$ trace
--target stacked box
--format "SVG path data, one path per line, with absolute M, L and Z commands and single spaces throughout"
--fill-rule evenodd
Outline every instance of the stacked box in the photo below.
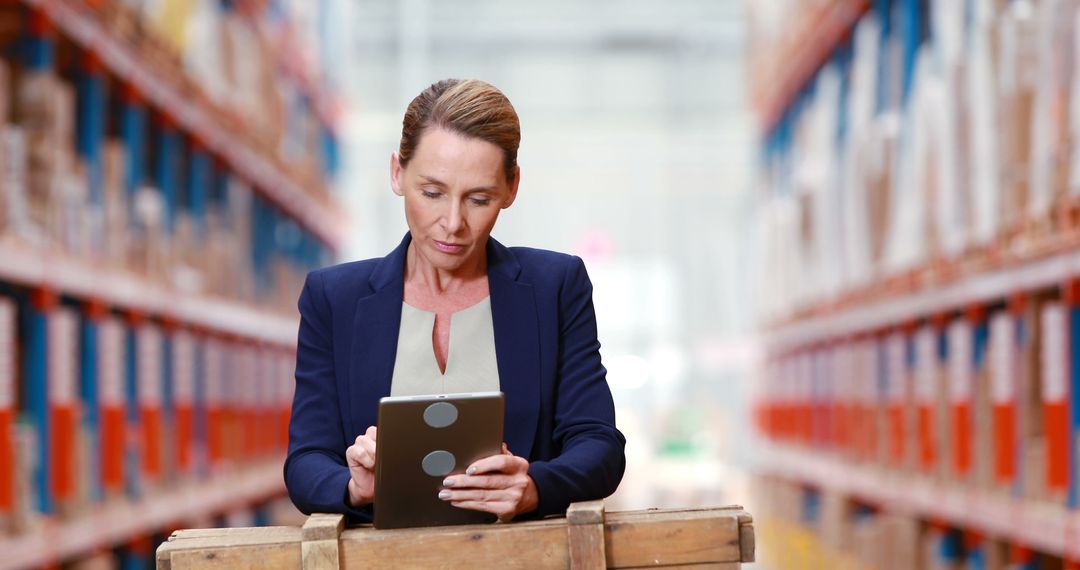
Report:
M 1041 373 L 1040 392 L 1043 415 L 1042 432 L 1046 447 L 1046 477 L 1044 482 L 1046 497 L 1054 503 L 1065 505 L 1067 498 L 1069 479 L 1070 434 L 1068 372 L 1068 325 L 1065 306 L 1059 301 L 1050 301 L 1041 306 L 1041 331 L 1040 369 Z
M 164 483 L 165 470 L 166 464 L 164 438 L 165 422 L 163 404 L 163 360 L 162 355 L 163 341 L 160 329 L 157 325 L 144 321 L 136 329 L 136 369 L 140 424 L 142 432 L 140 439 L 141 475 L 146 489 L 152 491 L 160 490 Z
M 918 464 L 920 472 L 930 475 L 936 475 L 941 454 L 937 408 L 937 390 L 939 370 L 937 331 L 929 324 L 921 326 L 915 337 L 915 355 L 914 392 L 917 414 L 917 434 Z
M 194 340 L 190 332 L 185 330 L 176 330 L 171 333 L 172 366 L 174 417 L 171 451 L 177 474 L 187 476 L 193 472 L 195 431 L 195 351 Z
M 885 392 L 887 424 L 883 462 L 893 468 L 906 469 L 912 467 L 915 448 L 913 396 L 908 364 L 908 341 L 903 332 L 898 330 L 889 334 L 886 341 L 886 362 L 885 366 L 886 386 Z
M 99 366 L 98 375 L 98 401 L 100 408 L 100 457 L 99 461 L 103 491 L 106 500 L 117 500 L 125 494 L 125 460 L 127 444 L 127 431 L 125 385 L 124 376 L 126 333 L 123 323 L 116 316 L 104 317 L 98 327 Z
M 279 391 L 277 432 L 278 436 L 278 451 L 284 451 L 288 445 L 288 435 L 295 381 L 294 373 L 295 369 L 295 355 L 287 351 L 283 351 L 279 357 L 276 377 L 280 385 Z
M 125 267 L 129 226 L 129 210 L 124 190 L 124 178 L 127 168 L 126 160 L 127 150 L 122 142 L 111 140 L 105 144 L 103 152 L 103 198 L 105 234 L 104 243 L 105 258 L 108 265 L 117 268 Z
M 50 310 L 46 317 L 47 335 L 47 380 L 48 416 L 47 420 L 48 438 L 47 450 L 48 466 L 46 482 L 56 511 L 62 514 L 73 514 L 82 506 L 78 494 L 78 478 L 83 467 L 79 463 L 79 431 L 81 408 L 77 393 L 77 369 L 79 361 L 78 326 L 78 315 L 72 308 L 59 307 Z
M 202 367 L 203 373 L 204 399 L 206 410 L 206 441 L 208 465 L 212 469 L 216 469 L 224 462 L 224 446 L 225 416 L 224 397 L 225 385 L 227 376 L 223 372 L 223 357 L 220 339 L 211 337 L 205 337 L 202 353 L 203 363 Z
M 948 331 L 949 363 L 949 384 L 948 399 L 950 406 L 949 413 L 952 441 L 949 471 L 952 479 L 962 483 L 969 481 L 973 461 L 972 442 L 974 435 L 974 358 L 973 349 L 974 333 L 970 323 L 964 318 L 957 318 L 950 323 Z
M 990 373 L 992 416 L 992 438 L 988 444 L 993 450 L 993 475 L 994 486 L 1001 491 L 1008 491 L 1012 486 L 1017 473 L 1016 457 L 1019 441 L 1019 405 L 1018 401 L 1019 377 L 1019 345 L 1020 341 L 1019 318 L 1010 311 L 999 311 L 992 315 L 990 323 Z
M 1041 500 L 1046 498 L 1046 487 L 1047 443 L 1045 438 L 1043 408 L 1041 395 L 1042 383 L 1040 365 L 1042 350 L 1043 334 L 1041 319 L 1044 300 L 1034 295 L 1023 309 L 1023 324 L 1024 336 L 1020 351 L 1021 374 L 1019 380 L 1018 402 L 1020 411 L 1018 426 L 1020 437 L 1019 459 L 1020 464 L 1018 472 L 1022 495 L 1028 498 Z
M 990 324 L 983 313 L 978 312 L 974 324 L 975 332 L 973 383 L 973 415 L 972 420 L 973 430 L 971 440 L 972 450 L 972 479 L 975 487 L 981 491 L 988 491 L 992 489 L 994 448 L 993 428 L 992 383 L 992 362 Z
M 15 415 L 17 411 L 17 400 L 16 385 L 17 353 L 16 339 L 17 333 L 16 306 L 12 300 L 0 297 L 0 536 L 12 530 L 15 506 L 15 482 L 16 458 L 14 438 L 15 434 Z

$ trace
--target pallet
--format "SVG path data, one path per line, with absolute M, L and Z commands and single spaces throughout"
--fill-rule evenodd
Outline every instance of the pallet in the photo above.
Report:
M 348 568 L 514 568 L 592 570 L 607 568 L 705 568 L 737 570 L 743 562 L 754 562 L 754 530 L 752 517 L 739 506 L 682 510 L 660 509 L 605 513 L 602 500 L 571 504 L 566 517 L 536 521 L 391 530 L 375 530 L 368 525 L 345 529 L 343 515 L 313 514 L 302 527 L 278 527 L 178 530 L 158 548 L 156 557 L 158 570 L 182 570 L 228 568 L 303 568 L 313 570 Z

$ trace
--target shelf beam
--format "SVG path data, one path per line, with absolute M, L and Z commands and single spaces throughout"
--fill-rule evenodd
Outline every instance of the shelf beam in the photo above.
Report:
M 771 61 L 781 63 L 775 71 L 757 79 L 753 96 L 761 119 L 762 133 L 769 133 L 774 129 L 797 96 L 813 79 L 816 73 L 822 68 L 839 46 L 851 33 L 858 20 L 871 8 L 869 0 L 836 0 L 825 5 L 805 20 L 793 36 L 793 40 L 781 47 Z
M 946 284 L 840 311 L 830 314 L 804 319 L 766 332 L 768 350 L 781 352 L 818 342 L 864 332 L 871 332 L 917 319 L 967 308 L 974 304 L 1005 301 L 1014 294 L 1061 286 L 1069 280 L 1080 276 L 1080 251 L 1073 250 L 961 278 Z
M 36 249 L 0 242 L 0 280 L 33 288 L 42 288 L 74 297 L 101 302 L 113 307 L 151 315 L 168 317 L 179 322 L 270 344 L 287 347 L 295 346 L 298 320 L 225 299 L 195 296 L 174 291 L 121 271 L 100 269 L 70 257 L 44 253 Z

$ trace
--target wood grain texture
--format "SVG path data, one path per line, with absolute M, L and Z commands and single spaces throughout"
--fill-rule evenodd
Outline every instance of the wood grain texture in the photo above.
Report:
M 323 514 L 317 513 L 308 517 L 302 528 L 301 537 L 303 541 L 310 541 L 337 540 L 342 532 L 345 523 L 343 514 Z
M 338 540 L 303 541 L 301 550 L 302 558 L 302 566 L 304 570 L 339 570 L 341 566 L 339 556 L 339 545 Z
M 568 509 L 566 517 L 568 524 L 572 525 L 593 524 L 602 524 L 604 520 L 604 513 L 605 509 L 603 500 L 596 500 L 573 503 Z
M 249 570 L 260 570 L 293 569 L 301 567 L 302 562 L 299 543 L 283 543 L 211 548 L 199 548 L 174 551 L 170 556 L 171 570 L 219 570 L 224 569 Z
M 324 519 L 308 528 L 308 536 L 334 538 L 304 541 L 301 527 L 277 527 L 246 529 L 202 529 L 178 531 L 157 549 L 158 567 L 167 570 L 226 568 L 295 568 L 303 566 L 325 568 L 481 568 L 570 569 L 575 560 L 589 560 L 589 568 L 704 568 L 737 569 L 741 561 L 753 560 L 754 540 L 752 518 L 739 508 L 663 510 L 603 513 L 601 504 L 572 508 L 566 518 L 499 524 L 388 530 L 375 530 L 369 526 L 342 530 L 337 541 L 336 520 Z M 589 540 L 595 541 L 596 548 L 586 546 Z
M 590 501 L 572 504 L 567 513 L 567 530 L 570 565 L 570 570 L 604 570 L 607 566 L 607 559 L 605 549 L 604 508 L 603 501 Z
M 421 568 L 444 569 L 467 567 L 474 568 L 538 569 L 555 568 L 565 569 L 569 567 L 569 559 L 565 519 L 538 522 L 389 530 L 349 529 L 342 533 L 341 552 L 343 567 L 380 569 L 395 568 Z
M 747 523 L 740 523 L 739 532 L 740 539 L 741 561 L 747 563 L 755 561 L 756 542 L 753 522 Z
M 720 563 L 737 562 L 741 560 L 739 524 L 736 514 L 707 510 L 612 512 L 606 516 L 606 549 L 609 568 L 631 568 L 641 566 L 656 566 L 681 564 Z

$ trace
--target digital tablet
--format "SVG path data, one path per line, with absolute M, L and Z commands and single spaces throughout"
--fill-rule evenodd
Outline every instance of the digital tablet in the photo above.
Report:
M 380 529 L 465 524 L 496 521 L 494 514 L 454 507 L 448 502 L 437 498 L 444 479 L 450 475 L 463 473 L 470 464 L 479 459 L 500 453 L 503 440 L 504 414 L 504 396 L 502 392 L 475 392 L 454 394 L 381 398 L 378 410 L 374 527 Z

